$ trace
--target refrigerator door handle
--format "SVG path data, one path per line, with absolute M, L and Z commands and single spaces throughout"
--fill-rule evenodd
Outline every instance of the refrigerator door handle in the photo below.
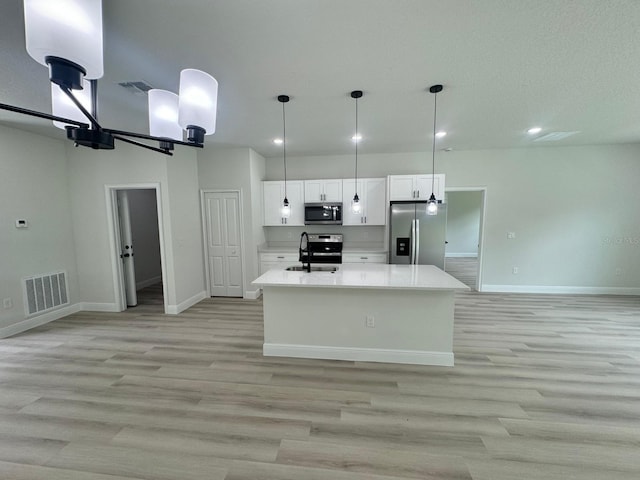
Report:
M 419 263 L 420 247 L 420 222 L 417 218 L 415 221 L 415 251 L 414 255 L 415 261 L 414 263 L 417 264 Z
M 414 264 L 415 258 L 415 219 L 411 221 L 410 242 L 410 255 L 409 264 Z

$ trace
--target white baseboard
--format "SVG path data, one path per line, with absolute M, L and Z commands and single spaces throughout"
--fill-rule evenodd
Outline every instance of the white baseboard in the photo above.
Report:
M 446 253 L 445 258 L 477 258 L 479 254 L 475 253 Z
M 149 279 L 138 282 L 136 282 L 136 290 L 139 290 L 147 287 L 161 282 L 162 280 L 162 276 L 157 276 Z
M 0 338 L 4 338 L 18 334 L 30 329 L 37 327 L 66 316 L 81 311 L 81 304 L 73 304 L 60 309 L 48 312 L 44 314 L 26 319 L 0 329 Z
M 624 295 L 631 295 L 633 296 L 640 295 L 640 288 L 624 287 L 589 287 L 567 286 L 546 286 L 524 285 L 492 285 L 482 284 L 481 292 L 494 293 L 528 293 L 551 294 L 565 294 Z
M 176 305 L 167 305 L 165 313 L 170 314 L 178 314 L 196 304 L 206 298 L 207 298 L 207 294 L 204 290 Z
M 262 294 L 262 291 L 259 287 L 258 289 L 251 291 L 248 290 L 244 292 L 244 294 L 243 298 L 246 299 L 255 300 L 259 298 Z
M 446 352 L 437 352 L 406 350 L 375 349 L 367 348 L 339 347 L 306 345 L 263 343 L 263 355 L 268 356 L 341 360 L 354 361 L 363 361 L 444 366 L 454 366 L 454 354 Z
M 102 303 L 84 302 L 79 303 L 81 311 L 106 312 L 119 312 L 121 311 L 116 303 Z

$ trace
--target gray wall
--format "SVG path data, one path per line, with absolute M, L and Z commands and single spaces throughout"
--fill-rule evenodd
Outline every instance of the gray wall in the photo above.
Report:
M 0 226 L 0 329 L 26 319 L 23 301 L 23 278 L 58 271 L 66 271 L 70 303 L 79 301 L 77 274 L 66 164 L 65 144 L 61 141 L 27 133 L 23 131 L 0 126 Z M 15 219 L 26 219 L 29 223 L 29 229 L 15 229 Z M 3 299 L 11 299 L 12 308 L 3 308 Z
M 640 145 L 609 145 L 611 146 L 548 147 L 521 149 L 440 152 L 436 153 L 436 173 L 446 173 L 446 187 L 487 187 L 483 269 L 483 283 L 491 288 L 545 286 L 557 286 L 591 288 L 608 287 L 621 291 L 637 292 L 640 285 L 640 224 L 637 210 L 640 203 L 640 189 L 636 186 L 640 175 Z M 373 177 L 391 174 L 432 173 L 427 153 L 365 155 L 359 156 L 359 175 Z M 301 157 L 288 159 L 293 179 L 327 178 L 327 170 L 336 178 L 352 175 L 347 167 L 354 159 L 348 156 Z M 266 180 L 280 180 L 282 175 L 281 158 L 267 159 Z M 515 240 L 506 239 L 509 231 L 517 233 Z M 519 267 L 519 275 L 512 275 L 513 266 Z
M 478 253 L 479 234 L 481 213 L 482 192 L 478 191 L 453 191 L 446 193 L 447 214 L 446 253 L 447 256 L 469 257 L 475 257 Z
M 243 219 L 243 236 L 244 240 L 243 263 L 243 271 L 245 296 L 251 296 L 258 289 L 250 284 L 258 275 L 258 246 L 264 242 L 261 205 L 262 199 L 262 188 L 261 184 L 265 174 L 265 161 L 263 157 L 248 148 L 238 148 L 218 149 L 210 148 L 199 152 L 198 159 L 199 185 L 202 190 L 239 190 L 241 194 Z
M 165 302 L 171 309 L 204 291 L 203 259 L 197 183 L 197 167 L 196 152 L 188 148 L 177 148 L 173 157 L 167 157 L 122 143 L 113 151 L 92 151 L 82 148 L 74 148 L 71 143 L 67 143 L 69 187 L 72 202 L 73 226 L 80 287 L 80 297 L 94 309 L 115 307 L 115 296 L 109 238 L 112 233 L 108 230 L 105 185 L 130 186 L 135 187 L 141 184 L 156 183 L 160 184 L 160 201 L 162 212 L 166 278 Z
M 162 270 L 161 265 L 159 233 L 156 194 L 154 189 L 127 190 L 128 196 L 133 245 L 135 254 L 134 259 L 136 283 L 136 288 L 140 289 L 161 281 Z

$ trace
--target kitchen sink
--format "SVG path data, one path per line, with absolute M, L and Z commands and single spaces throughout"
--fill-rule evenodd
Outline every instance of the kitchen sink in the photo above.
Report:
M 311 272 L 324 272 L 335 273 L 338 269 L 338 267 L 326 266 L 311 266 Z M 291 266 L 286 268 L 286 271 L 306 271 L 306 269 L 301 266 L 297 265 L 295 266 Z

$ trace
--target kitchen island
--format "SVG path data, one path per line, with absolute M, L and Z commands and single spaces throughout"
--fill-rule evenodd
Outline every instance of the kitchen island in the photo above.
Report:
M 279 269 L 269 270 L 252 283 L 263 288 L 264 328 L 263 355 L 277 356 L 450 366 L 454 364 L 453 345 L 453 328 L 455 291 L 470 290 L 467 286 L 433 265 L 343 264 L 335 273 L 290 271 Z

